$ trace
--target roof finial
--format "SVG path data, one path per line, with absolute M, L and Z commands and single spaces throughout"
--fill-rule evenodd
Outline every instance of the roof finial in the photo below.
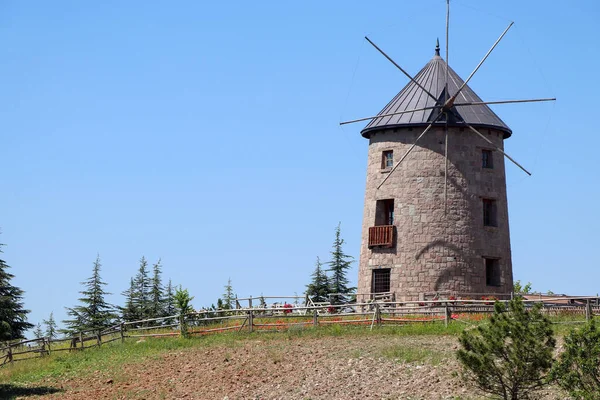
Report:
M 439 43 L 439 39 L 438 37 L 436 43 L 435 54 L 436 56 L 440 56 L 440 48 Z

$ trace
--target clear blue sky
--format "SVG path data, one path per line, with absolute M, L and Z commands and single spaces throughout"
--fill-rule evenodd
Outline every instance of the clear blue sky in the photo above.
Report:
M 36 323 L 53 311 L 59 320 L 65 318 L 64 306 L 75 306 L 81 281 L 89 277 L 96 254 L 100 254 L 111 301 L 119 304 L 142 254 L 152 262 L 162 257 L 165 278 L 190 289 L 196 308 L 216 302 L 229 276 L 238 296 L 302 293 L 318 256 L 327 262 L 337 223 L 341 221 L 346 251 L 358 259 L 368 142 L 359 135 L 361 124 L 339 128 L 339 120 L 374 115 L 407 83 L 406 78 L 362 39 L 366 33 L 413 75 L 432 57 L 436 38 L 444 39 L 445 0 L 387 1 L 149 2 L 5 1 L 0 4 L 0 156 L 3 164 L 0 185 L 0 227 L 5 259 L 16 276 L 14 283 L 24 289 L 31 322 Z M 599 2 L 578 0 L 568 2 L 456 0 L 452 2 L 450 64 L 464 79 L 512 19 L 516 24 L 469 85 L 486 100 L 557 96 L 556 104 L 504 105 L 493 108 L 514 131 L 505 149 L 534 173 L 531 178 L 507 163 L 510 220 L 515 278 L 534 283 L 534 289 L 579 294 L 599 293 L 600 267 L 594 252 L 598 242 L 599 207 L 598 138 L 593 101 L 598 96 Z M 356 283 L 357 262 L 349 276 Z

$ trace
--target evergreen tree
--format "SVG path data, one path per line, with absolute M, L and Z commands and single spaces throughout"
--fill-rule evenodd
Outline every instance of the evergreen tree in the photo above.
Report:
M 140 260 L 140 266 L 137 274 L 134 280 L 134 303 L 141 320 L 151 317 L 151 296 L 152 282 L 147 269 L 148 264 L 144 256 Z
M 532 293 L 532 286 L 531 282 L 527 282 L 524 286 L 519 279 L 518 280 L 514 282 L 513 287 L 513 292 L 516 294 L 528 294 Z
M 165 294 L 164 305 L 165 314 L 166 316 L 170 316 L 175 315 L 176 311 L 176 308 L 173 288 L 171 280 L 169 279 Z
M 330 292 L 329 280 L 326 274 L 322 269 L 322 265 L 320 261 L 319 257 L 317 257 L 315 270 L 312 275 L 312 279 L 311 283 L 307 285 L 307 289 L 306 294 L 315 302 L 324 302 L 328 301 L 328 295 Z
M 462 349 L 458 350 L 457 355 L 467 374 L 481 391 L 508 400 L 526 399 L 536 390 L 546 384 L 546 373 L 552 365 L 555 343 L 551 322 L 541 312 L 541 304 L 537 304 L 527 311 L 521 299 L 518 297 L 508 303 L 508 308 L 502 303 L 496 302 L 495 311 L 488 324 L 479 325 L 476 330 L 464 330 L 459 339 Z
M 76 335 L 80 332 L 85 329 L 86 324 L 86 320 L 83 314 L 77 307 L 74 308 L 66 308 L 69 319 L 63 320 L 62 322 L 66 328 L 61 329 L 60 332 L 68 336 L 72 336 Z
M 191 304 L 190 304 L 194 297 L 190 296 L 187 289 L 182 289 L 181 285 L 177 290 L 174 296 L 177 310 L 179 313 L 179 319 L 181 334 L 184 338 L 188 336 L 188 324 L 185 318 L 187 314 L 192 313 L 194 310 Z
M 222 296 L 222 309 L 228 309 L 226 310 L 234 309 L 235 307 L 236 296 L 235 295 L 232 288 L 231 280 L 229 277 L 227 285 L 223 288 L 225 288 L 225 292 Z
M 40 339 L 44 337 L 44 333 L 43 333 L 41 324 L 39 322 L 36 326 L 36 327 L 33 332 L 33 334 L 36 339 Z
M 265 299 L 262 293 L 259 299 L 260 308 L 265 309 L 267 308 L 267 304 Z
M 591 319 L 583 328 L 571 331 L 569 335 L 565 336 L 564 350 L 560 355 L 551 372 L 551 378 L 557 382 L 562 388 L 566 390 L 573 399 L 580 400 L 600 400 L 600 331 L 596 326 L 594 319 Z
M 99 330 L 111 326 L 115 318 L 113 306 L 109 304 L 105 301 L 105 295 L 111 294 L 104 291 L 103 287 L 107 285 L 102 280 L 100 274 L 101 266 L 99 254 L 93 264 L 93 272 L 91 277 L 87 280 L 81 283 L 85 289 L 79 292 L 83 296 L 79 299 L 80 305 L 67 309 L 71 319 L 64 321 L 68 332 L 72 333 L 87 330 Z
M 53 312 L 51 312 L 48 320 L 43 320 L 43 324 L 46 326 L 45 333 L 46 337 L 52 339 L 57 337 L 57 331 L 58 333 L 57 325 L 53 317 Z
M 124 307 L 119 307 L 121 314 L 121 318 L 126 322 L 131 322 L 136 321 L 142 319 L 140 315 L 136 305 L 135 293 L 135 287 L 134 280 L 132 277 L 130 280 L 130 287 L 125 291 L 121 294 L 126 298 Z
M 349 281 L 346 276 L 347 271 L 350 269 L 353 261 L 353 257 L 344 253 L 342 246 L 345 242 L 341 237 L 341 222 L 337 227 L 335 233 L 335 238 L 332 251 L 331 252 L 332 260 L 327 264 L 331 267 L 327 270 L 331 272 L 330 285 L 330 289 L 332 293 L 341 294 L 341 296 L 336 296 L 333 300 L 334 304 L 339 302 L 345 297 L 343 296 L 352 293 L 356 288 L 347 286 L 349 285 Z
M 209 318 L 213 318 L 217 316 L 214 311 L 217 309 L 214 304 L 211 304 L 210 309 L 209 307 L 209 312 L 207 313 L 207 317 Z
M 20 288 L 13 286 L 10 281 L 15 277 L 6 270 L 10 267 L 0 258 L 0 341 L 5 341 L 24 338 L 24 332 L 35 326 L 27 321 L 27 314 L 31 311 L 24 309 L 22 300 L 24 292 Z M 2 253 L 1 245 L 0 243 L 0 253 Z
M 150 317 L 155 318 L 165 316 L 165 298 L 163 293 L 164 291 L 161 280 L 161 260 L 159 259 L 157 263 L 153 265 L 153 276 L 151 282 L 150 305 Z

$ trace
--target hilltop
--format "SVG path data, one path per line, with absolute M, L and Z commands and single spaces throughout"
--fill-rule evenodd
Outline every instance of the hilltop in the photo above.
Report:
M 0 377 L 11 385 L 4 385 L 3 398 L 20 398 L 47 393 L 38 398 L 50 399 L 325 399 L 481 399 L 481 395 L 462 380 L 454 352 L 458 347 L 457 334 L 464 326 L 441 331 L 433 327 L 388 327 L 371 332 L 366 329 L 334 326 L 317 330 L 293 330 L 283 333 L 228 334 L 189 339 L 149 339 L 139 342 L 117 343 L 81 353 L 53 356 L 45 360 L 0 371 Z M 550 389 L 542 395 L 544 400 L 564 398 L 561 392 Z

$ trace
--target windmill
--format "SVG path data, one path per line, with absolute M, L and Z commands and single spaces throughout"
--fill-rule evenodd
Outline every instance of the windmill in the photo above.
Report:
M 370 121 L 360 133 L 370 140 L 361 257 L 359 269 L 359 293 L 393 293 L 407 298 L 422 297 L 433 292 L 506 293 L 512 291 L 512 273 L 504 165 L 504 157 L 530 176 L 529 171 L 503 150 L 503 140 L 512 136 L 512 130 L 487 106 L 492 105 L 554 101 L 554 98 L 484 101 L 467 85 L 514 24 L 512 21 L 464 81 L 449 66 L 450 1 L 446 0 L 446 26 L 445 61 L 440 55 L 439 40 L 433 58 L 414 78 L 370 39 L 364 38 L 410 80 L 378 115 L 341 122 L 341 125 Z M 402 155 L 397 161 L 392 159 L 395 152 Z

